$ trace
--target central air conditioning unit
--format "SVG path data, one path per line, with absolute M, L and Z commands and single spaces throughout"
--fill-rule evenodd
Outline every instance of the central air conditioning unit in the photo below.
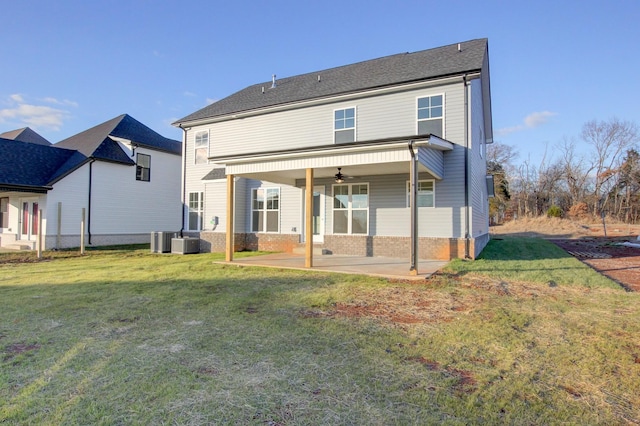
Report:
M 171 253 L 178 254 L 192 254 L 199 253 L 200 245 L 200 238 L 190 238 L 186 237 L 184 238 L 171 238 Z
M 168 231 L 157 231 L 151 233 L 151 242 L 150 247 L 152 253 L 167 253 L 171 251 L 171 242 L 172 238 L 176 237 L 177 233 Z

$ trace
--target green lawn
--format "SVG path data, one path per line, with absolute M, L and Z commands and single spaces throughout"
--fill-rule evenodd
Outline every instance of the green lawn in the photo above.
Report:
M 564 256 L 548 243 L 520 239 L 492 241 L 481 261 L 452 263 L 444 273 L 422 284 L 407 284 L 364 277 L 230 266 L 211 263 L 220 255 L 154 255 L 145 250 L 90 251 L 84 258 L 70 252 L 53 254 L 39 262 L 11 261 L 13 255 L 0 254 L 0 424 L 253 424 L 257 425 L 340 424 L 382 425 L 397 424 L 625 424 L 640 422 L 640 296 L 625 292 L 568 256 L 552 269 L 569 269 L 568 278 L 548 278 L 540 269 Z M 500 245 L 518 244 L 518 272 L 507 275 L 511 260 L 502 257 Z

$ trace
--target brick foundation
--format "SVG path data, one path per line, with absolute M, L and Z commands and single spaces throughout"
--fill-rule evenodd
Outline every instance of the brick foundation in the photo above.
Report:
M 410 237 L 374 236 L 342 235 L 324 235 L 324 244 L 314 246 L 328 250 L 331 254 L 377 257 L 410 257 Z M 270 251 L 291 253 L 296 247 L 300 247 L 300 234 L 275 234 L 237 233 L 235 237 L 235 251 Z M 456 258 L 464 258 L 465 250 L 465 238 L 448 238 L 420 237 L 418 243 L 418 255 L 420 259 L 450 260 Z M 200 252 L 224 252 L 226 248 L 226 238 L 225 233 L 204 231 L 199 233 L 185 233 L 185 236 L 200 237 L 201 241 Z M 476 258 L 489 240 L 489 235 L 485 234 L 469 241 L 469 253 L 471 258 Z
M 295 247 L 299 246 L 300 238 L 299 234 L 277 234 L 255 233 L 235 233 L 234 246 L 235 251 L 265 251 L 284 252 L 291 253 Z M 226 234 L 219 232 L 208 232 L 204 231 L 199 233 L 201 241 L 200 248 L 200 252 L 224 252 L 226 249 Z M 189 233 L 189 236 L 198 236 L 198 233 Z
M 325 235 L 325 242 L 322 247 L 333 253 L 345 255 L 383 257 L 409 257 L 411 250 L 411 237 L 371 236 L 339 235 Z M 418 239 L 418 258 L 423 259 L 448 260 L 456 258 L 463 258 L 465 253 L 465 239 L 422 237 Z M 479 242 L 473 239 L 469 240 L 469 253 L 472 258 L 476 258 L 475 245 Z

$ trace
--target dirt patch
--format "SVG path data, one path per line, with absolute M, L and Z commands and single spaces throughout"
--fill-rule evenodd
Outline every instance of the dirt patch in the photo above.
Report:
M 40 344 L 35 344 L 18 343 L 9 345 L 5 349 L 5 353 L 4 360 L 7 361 L 13 358 L 18 355 L 25 353 L 31 352 L 40 349 Z
M 599 237 L 604 236 L 616 238 L 619 237 L 634 237 L 640 235 L 640 225 L 635 225 L 607 222 L 603 226 L 602 222 L 593 223 L 591 222 L 579 222 L 566 219 L 542 217 L 532 218 L 525 217 L 505 223 L 504 225 L 490 226 L 490 234 L 497 236 L 504 235 L 538 237 L 543 238 L 572 239 L 588 237 Z
M 602 274 L 617 282 L 629 291 L 640 291 L 640 248 L 621 245 L 621 243 L 631 241 L 628 237 L 619 238 L 609 237 L 592 237 L 579 239 L 554 239 L 550 240 L 561 248 Z

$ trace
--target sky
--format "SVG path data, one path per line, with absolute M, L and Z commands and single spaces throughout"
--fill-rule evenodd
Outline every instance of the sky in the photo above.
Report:
M 527 161 L 534 165 L 553 158 L 557 146 L 565 139 L 578 138 L 583 125 L 590 120 L 620 119 L 640 123 L 640 80 L 635 73 L 640 67 L 640 0 L 439 1 L 369 0 L 338 1 L 274 0 L 267 1 L 133 0 L 89 1 L 85 0 L 3 1 L 0 34 L 0 133 L 28 126 L 54 143 L 125 113 L 167 137 L 181 140 L 182 132 L 170 123 L 252 84 L 271 81 L 272 73 L 282 78 L 405 52 L 418 51 L 478 38 L 489 38 L 489 49 L 494 141 L 512 146 L 519 155 L 515 162 Z M 583 144 L 578 145 L 579 151 L 589 149 Z

